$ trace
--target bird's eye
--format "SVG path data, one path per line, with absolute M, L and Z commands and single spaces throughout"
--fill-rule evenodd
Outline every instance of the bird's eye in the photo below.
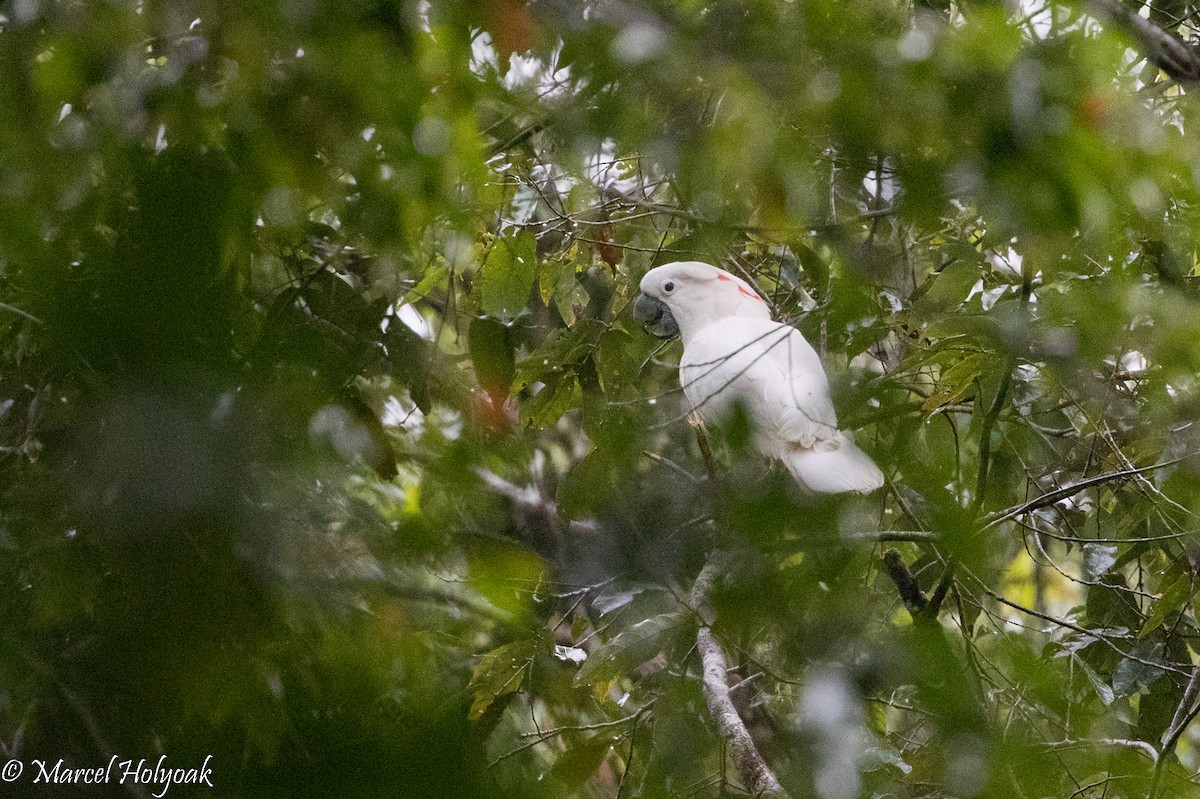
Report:
M 675 283 L 669 281 L 664 284 L 663 288 L 664 292 L 668 293 L 672 292 L 675 288 Z

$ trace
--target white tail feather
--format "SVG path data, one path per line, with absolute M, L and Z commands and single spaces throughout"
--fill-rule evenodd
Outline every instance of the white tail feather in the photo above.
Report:
M 811 493 L 840 493 L 854 491 L 865 495 L 881 487 L 885 477 L 868 455 L 859 448 L 847 437 L 839 433 L 836 439 L 819 442 L 815 448 L 809 449 L 795 448 L 785 454 L 782 460 L 802 489 Z

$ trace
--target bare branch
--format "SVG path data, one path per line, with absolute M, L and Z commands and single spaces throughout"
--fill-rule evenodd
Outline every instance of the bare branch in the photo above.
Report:
M 1158 754 L 1152 745 L 1147 742 L 1133 739 L 1103 738 L 1082 740 L 1067 739 L 1062 741 L 1048 742 L 1044 744 L 1046 749 L 1053 751 L 1095 746 L 1102 746 L 1123 747 L 1136 749 L 1144 753 L 1154 762 L 1158 762 Z
M 711 449 L 703 421 L 698 416 L 694 415 L 689 416 L 689 421 L 695 432 L 696 438 L 709 479 L 714 478 L 716 473 L 715 461 Z
M 482 467 L 478 467 L 474 471 L 492 491 L 507 498 L 518 508 L 526 512 L 539 514 L 558 532 L 585 533 L 597 530 L 598 522 L 594 519 L 585 519 L 571 520 L 564 530 L 558 515 L 556 503 L 543 495 L 536 486 L 519 486 Z
M 654 703 L 653 699 L 634 713 L 618 719 L 590 724 L 568 725 L 532 732 L 521 733 L 520 738 L 537 738 L 541 741 L 568 732 L 581 732 L 612 728 L 636 722 Z
M 887 573 L 894 583 L 900 596 L 911 615 L 915 618 L 924 613 L 928 605 L 928 601 L 915 578 L 903 562 L 899 553 L 895 549 L 890 549 L 885 552 L 882 560 Z
M 44 323 L 41 319 L 19 308 L 0 301 L 0 310 L 12 313 L 22 317 L 39 325 L 43 325 Z
M 982 529 L 987 530 L 1016 517 L 1037 509 L 1049 506 L 1091 487 L 1132 477 L 1174 465 L 1194 457 L 1196 452 L 1182 457 L 1139 468 L 1118 470 L 1092 476 L 1053 490 L 1026 502 L 995 514 L 984 525 Z
M 1200 694 L 1200 664 L 1194 669 L 1174 714 L 1170 725 L 1163 734 L 1161 749 L 1155 761 L 1155 768 L 1151 788 L 1148 794 L 1148 799 L 1155 799 L 1159 794 L 1163 769 L 1170 754 L 1174 751 L 1180 737 L 1200 711 L 1200 706 L 1197 702 L 1197 698 Z
M 1197 51 L 1172 33 L 1118 0 L 1091 0 L 1090 5 L 1111 22 L 1126 31 L 1134 41 L 1139 52 L 1171 78 L 1177 81 L 1191 83 L 1200 81 L 1200 56 Z
M 853 542 L 867 542 L 871 543 L 886 542 L 935 542 L 939 539 L 936 533 L 924 531 L 913 531 L 885 530 L 847 533 L 842 535 L 842 539 Z
M 701 624 L 697 633 L 697 648 L 702 662 L 702 684 L 708 708 L 721 736 L 727 743 L 735 766 L 741 779 L 753 795 L 773 799 L 790 799 L 773 772 L 762 757 L 731 699 L 727 677 L 728 665 L 725 650 L 713 634 L 702 608 L 720 569 L 721 558 L 715 552 L 696 579 L 689 595 L 689 604 L 701 614 Z
M 692 474 L 675 462 L 663 456 L 648 450 L 643 450 L 642 455 L 655 462 L 666 466 L 695 485 L 702 483 L 703 479 Z

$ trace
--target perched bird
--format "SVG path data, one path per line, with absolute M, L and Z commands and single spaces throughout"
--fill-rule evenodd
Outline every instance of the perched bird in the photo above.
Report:
M 754 426 L 754 443 L 764 455 L 782 461 L 804 491 L 811 493 L 871 492 L 883 485 L 884 477 L 876 464 L 838 427 L 827 378 L 817 353 L 796 328 L 774 321 L 765 302 L 747 282 L 723 270 L 703 262 L 676 262 L 654 268 L 643 277 L 633 314 L 651 334 L 663 339 L 681 335 L 683 346 L 680 368 L 681 386 L 694 414 L 716 419 L 740 401 Z

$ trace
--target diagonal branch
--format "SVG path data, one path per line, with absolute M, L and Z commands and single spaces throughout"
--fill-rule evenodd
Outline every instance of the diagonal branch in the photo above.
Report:
M 1052 505 L 1062 500 L 1073 496 L 1090 487 L 1137 476 L 1174 465 L 1195 457 L 1198 453 L 1189 453 L 1188 455 L 1139 468 L 1116 470 L 1085 478 L 1053 490 L 1026 502 L 995 514 L 988 518 L 982 529 L 989 530 L 1004 522 L 1034 510 Z
M 1089 5 L 1112 23 L 1126 31 L 1134 41 L 1137 50 L 1169 77 L 1179 82 L 1194 83 L 1200 81 L 1200 56 L 1195 49 L 1153 21 L 1140 15 L 1137 11 L 1118 0 L 1090 0 Z
M 894 583 L 902 600 L 914 619 L 918 618 L 926 611 L 929 601 L 921 589 L 918 582 L 904 563 L 899 552 L 893 549 L 889 549 L 884 554 L 882 560 L 887 573 Z
M 702 608 L 720 570 L 721 558 L 714 553 L 697 577 L 689 594 L 689 604 L 699 612 L 702 618 L 697 634 L 697 648 L 701 658 L 703 690 L 708 708 L 721 736 L 726 742 L 741 780 L 753 795 L 770 799 L 790 799 L 758 750 L 730 697 L 730 688 L 727 681 L 728 659 L 723 647 L 713 634 L 707 617 Z
M 1171 722 L 1161 739 L 1162 745 L 1158 756 L 1155 760 L 1155 767 L 1148 799 L 1157 799 L 1161 785 L 1163 770 L 1169 758 L 1174 751 L 1179 739 L 1200 711 L 1200 705 L 1196 702 L 1200 693 L 1200 664 L 1194 668 L 1185 690 L 1176 709 Z

